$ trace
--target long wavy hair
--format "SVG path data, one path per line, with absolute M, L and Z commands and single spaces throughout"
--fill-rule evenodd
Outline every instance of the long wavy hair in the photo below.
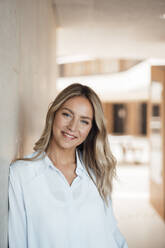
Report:
M 16 160 L 26 160 L 31 161 L 39 159 L 40 155 L 47 151 L 51 140 L 52 134 L 52 130 L 54 118 L 56 113 L 64 103 L 69 99 L 73 97 L 80 96 L 87 98 L 91 104 L 93 108 L 94 116 L 93 120 L 92 127 L 85 141 L 77 147 L 78 153 L 81 153 L 82 160 L 90 177 L 95 184 L 102 198 L 108 206 L 109 198 L 111 196 L 112 188 L 112 183 L 113 179 L 116 175 L 116 171 L 115 169 L 116 165 L 116 161 L 110 149 L 103 110 L 101 102 L 99 98 L 95 92 L 89 87 L 78 83 L 74 83 L 65 88 L 55 99 L 51 104 L 49 108 L 47 113 L 45 126 L 41 136 L 35 144 L 33 149 L 37 152 L 36 155 L 31 158 L 20 158 Z

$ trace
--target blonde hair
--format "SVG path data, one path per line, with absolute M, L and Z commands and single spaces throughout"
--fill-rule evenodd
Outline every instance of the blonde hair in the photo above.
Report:
M 116 174 L 115 171 L 116 161 L 114 157 L 111 152 L 108 140 L 108 138 L 102 106 L 101 102 L 99 98 L 96 94 L 90 87 L 76 83 L 72 84 L 66 88 L 58 95 L 50 106 L 47 113 L 45 126 L 41 136 L 39 140 L 35 144 L 33 149 L 38 153 L 32 158 L 23 158 L 23 160 L 29 160 L 31 161 L 37 159 L 42 153 L 48 149 L 51 140 L 52 132 L 52 128 L 55 114 L 64 103 L 69 99 L 76 96 L 82 96 L 88 99 L 92 106 L 93 107 L 94 115 L 92 127 L 85 141 L 77 147 L 79 153 L 81 153 L 83 162 L 90 177 L 96 185 L 100 195 L 108 206 L 108 198 L 110 197 L 112 190 L 112 182 L 113 178 Z M 95 177 L 93 179 L 92 173 Z

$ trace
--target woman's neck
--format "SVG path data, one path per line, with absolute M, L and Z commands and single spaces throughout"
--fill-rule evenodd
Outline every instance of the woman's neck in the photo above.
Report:
M 54 164 L 62 166 L 62 167 L 71 165 L 75 164 L 76 160 L 76 154 L 75 156 L 76 151 L 75 147 L 74 149 L 64 149 L 60 148 L 57 146 L 51 146 L 51 144 L 49 148 L 48 148 L 47 152 L 46 152 L 48 156 L 52 161 Z

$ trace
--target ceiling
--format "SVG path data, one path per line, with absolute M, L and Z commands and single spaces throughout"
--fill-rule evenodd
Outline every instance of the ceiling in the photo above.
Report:
M 110 57 L 121 58 L 143 59 L 148 58 L 165 58 L 165 0 L 84 0 L 53 0 L 57 23 L 57 56 L 69 61 L 70 59 L 73 61 L 81 57 L 85 59 Z
M 140 63 L 125 71 L 117 73 L 97 75 L 80 76 L 72 77 L 59 77 L 57 80 L 57 91 L 59 92 L 69 85 L 76 82 L 81 82 L 81 83 L 90 87 L 97 93 L 102 101 L 107 102 L 117 102 L 142 101 L 148 101 L 150 97 L 151 91 L 152 90 L 152 101 L 159 103 L 161 98 L 162 90 L 161 83 L 158 81 L 152 81 L 152 88 L 151 87 L 151 66 L 158 66 L 165 65 L 165 59 L 149 59 L 151 60 L 146 60 Z

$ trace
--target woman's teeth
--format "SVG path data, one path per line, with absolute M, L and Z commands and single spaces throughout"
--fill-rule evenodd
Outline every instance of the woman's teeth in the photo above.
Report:
M 75 136 L 70 135 L 67 133 L 63 132 L 65 136 L 72 138 L 75 138 Z

